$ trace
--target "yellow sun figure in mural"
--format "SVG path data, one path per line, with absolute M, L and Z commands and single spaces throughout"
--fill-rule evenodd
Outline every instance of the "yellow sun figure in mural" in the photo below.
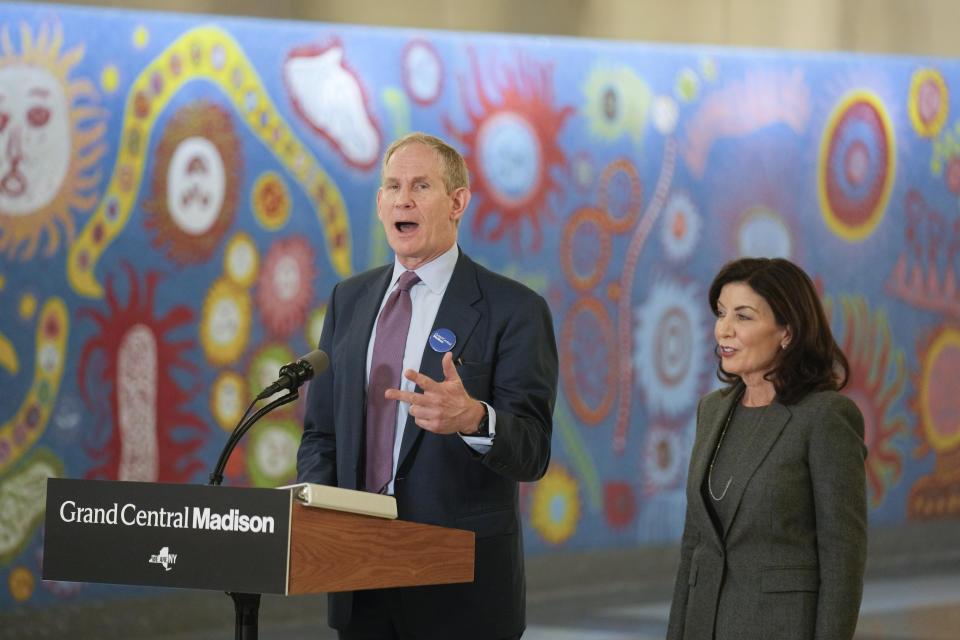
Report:
M 576 525 L 580 518 L 580 501 L 577 482 L 564 467 L 553 465 L 535 486 L 532 501 L 531 523 L 545 541 L 555 545 L 561 544 L 570 538 L 576 530 Z
M 13 44 L 7 26 L 0 31 L 0 250 L 14 258 L 23 246 L 22 258 L 29 259 L 35 254 L 44 231 L 48 237 L 45 255 L 52 255 L 59 245 L 62 227 L 68 243 L 73 241 L 75 230 L 71 210 L 90 210 L 96 204 L 100 173 L 96 165 L 105 152 L 103 110 L 89 103 L 99 98 L 92 83 L 84 78 L 70 80 L 70 72 L 84 56 L 84 46 L 76 46 L 61 54 L 63 35 L 60 27 L 41 26 L 35 40 L 29 25 L 20 26 L 20 53 Z

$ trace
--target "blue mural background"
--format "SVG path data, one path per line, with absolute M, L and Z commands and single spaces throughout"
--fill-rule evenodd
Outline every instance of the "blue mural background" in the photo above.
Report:
M 391 139 L 417 129 L 449 139 L 468 159 L 475 196 L 459 234 L 462 248 L 480 262 L 523 281 L 547 297 L 554 314 L 562 369 L 551 469 L 542 481 L 521 489 L 527 548 L 533 554 L 677 541 L 683 524 L 683 489 L 698 397 L 717 386 L 707 285 L 722 262 L 743 255 L 784 255 L 802 265 L 816 281 L 853 369 L 848 392 L 867 418 L 870 523 L 878 527 L 960 515 L 960 405 L 955 393 L 960 372 L 960 298 L 956 286 L 960 232 L 960 120 L 954 86 L 960 77 L 957 60 L 859 55 L 814 55 L 756 50 L 379 28 L 5 3 L 0 9 L 0 408 L 0 609 L 105 597 L 122 588 L 40 581 L 43 480 L 55 476 L 203 483 L 239 413 L 284 363 L 315 346 L 327 295 L 338 279 L 392 259 L 374 212 L 380 157 Z M 263 419 L 236 451 L 226 472 L 230 484 L 274 486 L 291 480 L 302 409 L 290 408 Z

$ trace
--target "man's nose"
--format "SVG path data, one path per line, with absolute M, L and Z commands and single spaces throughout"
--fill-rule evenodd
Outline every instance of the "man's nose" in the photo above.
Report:
M 397 197 L 395 203 L 396 206 L 404 208 L 408 208 L 412 206 L 412 191 L 410 187 L 402 186 L 398 190 Z

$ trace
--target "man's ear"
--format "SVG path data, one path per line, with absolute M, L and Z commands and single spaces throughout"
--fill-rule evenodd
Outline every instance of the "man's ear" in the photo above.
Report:
M 471 193 L 469 189 L 465 187 L 461 187 L 454 190 L 452 197 L 451 219 L 458 222 L 465 212 L 471 198 Z
M 376 196 L 376 202 L 377 216 L 379 220 L 383 221 L 381 210 L 381 202 L 383 194 L 383 188 L 382 186 L 378 188 Z

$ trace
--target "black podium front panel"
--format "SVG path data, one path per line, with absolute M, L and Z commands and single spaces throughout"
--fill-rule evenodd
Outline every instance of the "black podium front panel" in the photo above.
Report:
M 222 590 L 255 593 L 286 593 L 286 586 L 292 494 L 288 491 L 201 485 L 61 479 L 49 478 L 47 488 L 43 571 L 43 579 Z

